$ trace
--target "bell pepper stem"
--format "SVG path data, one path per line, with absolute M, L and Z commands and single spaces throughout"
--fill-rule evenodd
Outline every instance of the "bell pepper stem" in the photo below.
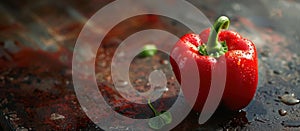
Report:
M 160 114 L 160 113 L 156 111 L 156 109 L 152 106 L 150 98 L 148 101 L 148 105 L 154 113 L 156 117 L 157 116 Z
M 225 42 L 219 42 L 219 38 L 218 35 L 222 28 L 223 29 L 228 29 L 230 22 L 229 18 L 225 16 L 220 16 L 215 22 L 213 26 L 210 31 L 209 37 L 206 45 L 202 46 L 199 47 L 199 52 L 204 55 L 207 55 L 212 56 L 217 58 L 226 53 L 227 51 L 228 50 Z

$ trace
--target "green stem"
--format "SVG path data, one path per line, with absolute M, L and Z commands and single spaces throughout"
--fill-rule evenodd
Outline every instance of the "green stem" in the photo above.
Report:
M 199 47 L 199 52 L 204 55 L 208 55 L 210 56 L 217 57 L 217 58 L 224 54 L 228 51 L 227 48 L 226 44 L 225 42 L 221 42 L 220 44 L 219 40 L 218 35 L 222 28 L 223 29 L 228 29 L 230 22 L 230 20 L 225 16 L 220 16 L 215 22 L 212 28 L 211 29 L 207 44 Z
M 160 113 L 156 111 L 154 107 L 152 106 L 150 98 L 148 101 L 148 105 L 154 113 L 156 117 L 157 116 L 160 114 Z

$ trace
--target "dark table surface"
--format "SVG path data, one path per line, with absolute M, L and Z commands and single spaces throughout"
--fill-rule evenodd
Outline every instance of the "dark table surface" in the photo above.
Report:
M 78 101 L 73 87 L 71 66 L 73 49 L 75 45 L 77 37 L 85 23 L 96 11 L 113 1 L 107 0 L 50 1 L 42 0 L 26 0 L 22 1 L 2 1 L 0 5 L 0 108 L 0 120 L 3 130 L 102 130 L 88 118 Z M 227 15 L 231 20 L 231 28 L 254 42 L 257 48 L 259 60 L 259 83 L 255 97 L 251 103 L 241 111 L 233 112 L 218 109 L 211 119 L 203 125 L 198 124 L 199 113 L 193 111 L 173 130 L 300 130 L 300 115 L 299 104 L 293 105 L 287 105 L 281 102 L 279 97 L 285 94 L 293 94 L 300 99 L 300 60 L 299 55 L 300 19 L 300 3 L 293 0 L 278 0 L 234 1 L 226 0 L 222 1 L 214 0 L 190 0 L 190 2 L 198 8 L 212 21 L 221 15 Z M 165 17 L 156 17 L 144 15 L 131 18 L 120 23 L 107 34 L 99 50 L 96 60 L 96 77 L 99 89 L 110 105 L 116 111 L 128 117 L 141 117 L 148 118 L 154 115 L 146 105 L 136 106 L 120 97 L 113 87 L 110 71 L 110 62 L 115 50 L 122 40 L 126 39 L 129 35 L 141 30 L 152 28 L 166 30 L 180 37 L 189 31 L 186 27 L 175 20 Z M 138 91 L 145 91 L 149 89 L 148 74 L 154 69 L 165 71 L 169 90 L 163 94 L 162 100 L 153 103 L 160 110 L 169 109 L 177 98 L 180 87 L 171 70 L 168 60 L 168 55 L 159 51 L 155 56 L 148 58 L 142 58 L 136 57 L 132 62 L 130 68 L 130 82 Z M 288 113 L 283 116 L 279 114 L 279 110 L 284 110 Z M 97 25 L 94 30 L 102 30 Z

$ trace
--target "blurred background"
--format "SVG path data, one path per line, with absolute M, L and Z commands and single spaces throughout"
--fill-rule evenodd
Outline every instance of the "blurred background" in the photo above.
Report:
M 73 49 L 79 33 L 87 20 L 100 9 L 113 0 L 79 0 L 75 1 L 69 0 L 62 1 L 52 0 L 25 0 L 21 1 L 3 0 L 0 3 L 0 121 L 2 130 L 101 130 L 85 114 L 78 102 L 73 87 L 71 66 Z M 200 10 L 213 22 L 219 15 L 226 15 L 232 20 L 230 29 L 238 32 L 255 43 L 259 57 L 259 83 L 256 95 L 251 104 L 241 111 L 231 112 L 218 109 L 214 116 L 206 123 L 202 125 L 197 124 L 199 114 L 192 111 L 182 123 L 173 130 L 279 130 L 300 129 L 300 112 L 299 108 L 300 88 L 300 60 L 299 56 L 300 18 L 300 2 L 293 0 L 258 0 L 250 1 L 228 0 L 187 0 Z M 151 110 L 147 108 L 143 111 L 137 111 L 138 109 L 145 108 L 145 104 L 137 106 L 119 97 L 114 89 L 110 74 L 110 62 L 116 48 L 122 41 L 135 32 L 150 28 L 166 30 L 180 37 L 190 31 L 187 27 L 175 20 L 166 17 L 151 15 L 144 15 L 130 18 L 118 24 L 106 35 L 99 50 L 95 66 L 98 85 L 101 92 L 107 99 L 112 108 L 124 115 L 135 118 L 147 118 L 153 116 Z M 159 110 L 164 110 L 172 106 L 178 95 L 179 86 L 169 66 L 167 54 L 160 52 L 151 59 L 144 59 L 136 58 L 131 65 L 130 82 L 141 92 L 149 89 L 147 74 L 154 69 L 162 69 L 167 75 L 169 90 L 164 93 L 162 100 L 154 103 Z M 183 17 L 196 25 L 196 18 L 186 13 Z M 292 103 L 282 102 L 282 96 L 293 96 L 288 100 Z M 101 30 L 101 26 L 96 26 L 95 31 Z M 148 10 L 142 6 L 139 10 Z M 126 84 L 124 81 L 118 84 Z

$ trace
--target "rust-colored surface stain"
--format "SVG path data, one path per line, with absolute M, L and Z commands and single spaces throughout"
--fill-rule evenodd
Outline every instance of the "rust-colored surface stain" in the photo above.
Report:
M 90 0 L 66 1 L 27 0 L 15 2 L 3 1 L 0 7 L 0 121 L 2 130 L 103 130 L 88 118 L 77 100 L 72 81 L 72 53 L 77 37 L 85 23 L 96 11 L 108 4 L 111 0 Z M 282 96 L 286 94 L 294 94 L 295 102 L 300 96 L 300 74 L 299 41 L 300 27 L 294 25 L 300 18 L 294 12 L 299 12 L 300 3 L 292 0 L 286 1 L 276 1 L 269 4 L 264 1 L 258 1 L 259 5 L 250 1 L 246 2 L 232 1 L 217 1 L 205 0 L 200 2 L 192 0 L 190 2 L 200 9 L 211 21 L 223 14 L 229 16 L 232 22 L 230 29 L 239 32 L 245 37 L 252 40 L 256 45 L 259 56 L 259 85 L 254 99 L 245 109 L 235 112 L 226 111 L 221 106 L 209 121 L 202 125 L 198 124 L 199 113 L 192 111 L 174 130 L 279 130 L 300 129 L 300 108 L 298 103 L 288 105 L 289 100 L 282 100 Z M 125 116 L 138 119 L 143 119 L 153 117 L 153 113 L 146 104 L 135 104 L 123 98 L 114 87 L 111 74 L 111 60 L 119 44 L 130 35 L 145 29 L 159 29 L 171 32 L 179 37 L 189 32 L 188 28 L 174 20 L 166 17 L 151 15 L 143 15 L 128 19 L 115 26 L 106 36 L 98 50 L 95 66 L 95 75 L 99 90 L 112 109 Z M 171 69 L 168 55 L 159 51 L 155 56 L 146 58 L 135 57 L 130 66 L 129 71 L 130 82 L 120 81 L 119 85 L 131 83 L 138 91 L 144 92 L 150 89 L 148 77 L 153 70 L 161 70 L 166 74 L 168 91 L 164 92 L 161 99 L 152 103 L 158 111 L 168 110 L 177 99 L 180 87 Z M 132 96 L 139 100 L 139 96 Z M 160 44 L 164 44 L 163 38 Z M 285 24 L 280 23 L 285 20 Z

